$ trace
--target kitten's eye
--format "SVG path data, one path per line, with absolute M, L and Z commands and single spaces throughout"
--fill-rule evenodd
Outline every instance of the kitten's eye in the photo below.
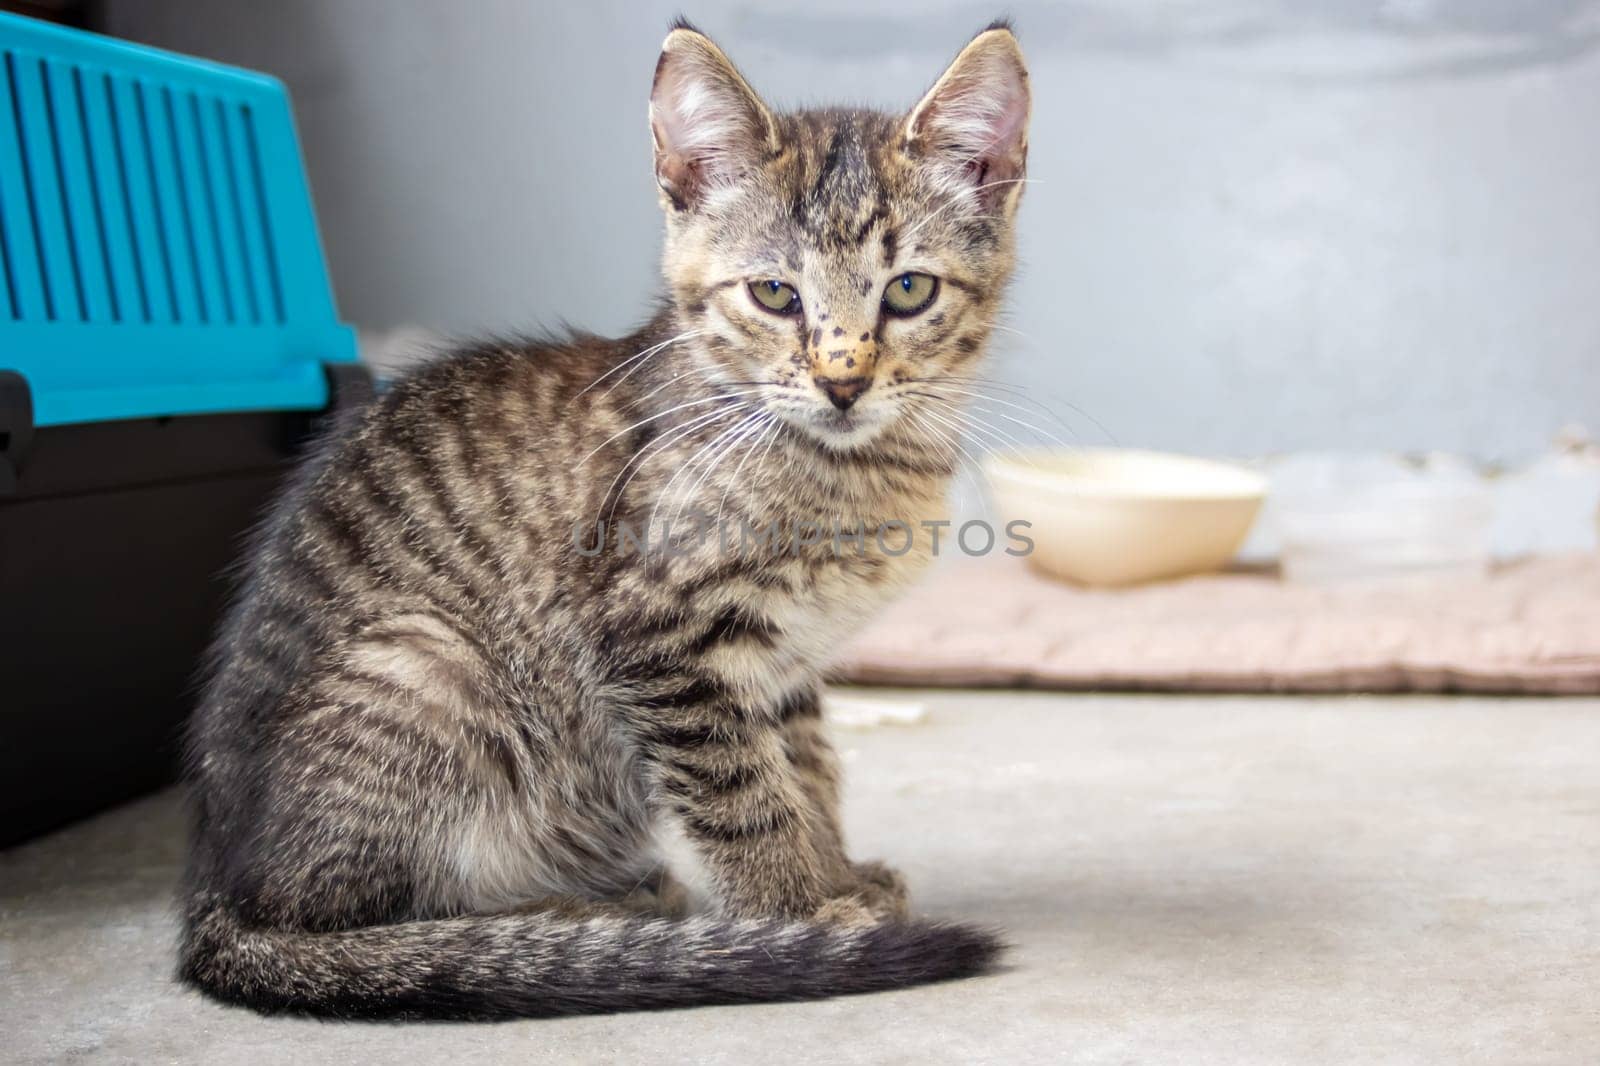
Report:
M 911 316 L 925 311 L 935 300 L 939 289 L 939 278 L 921 273 L 907 273 L 895 278 L 888 284 L 883 296 L 883 305 L 892 315 Z
M 801 302 L 797 291 L 791 286 L 776 280 L 767 279 L 749 283 L 748 289 L 755 301 L 768 311 L 785 315 L 798 313 L 801 307 Z

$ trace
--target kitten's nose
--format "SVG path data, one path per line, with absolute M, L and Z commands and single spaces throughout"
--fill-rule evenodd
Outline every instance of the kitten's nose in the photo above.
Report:
M 838 378 L 816 377 L 816 382 L 836 408 L 843 411 L 851 407 L 860 395 L 866 391 L 871 383 L 871 378 L 866 376 L 856 376 L 847 378 Z
M 815 327 L 806 339 L 812 378 L 838 411 L 847 411 L 871 385 L 877 363 L 877 346 L 869 329 L 863 326 L 858 333 L 841 325 L 836 325 L 829 331 Z

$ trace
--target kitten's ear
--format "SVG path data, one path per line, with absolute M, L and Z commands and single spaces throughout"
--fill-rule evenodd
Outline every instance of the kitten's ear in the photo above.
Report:
M 971 41 L 905 119 L 904 134 L 908 151 L 937 170 L 941 179 L 962 190 L 974 192 L 987 208 L 1014 205 L 1020 190 L 1027 156 L 1027 127 L 1031 104 L 1028 74 L 1018 42 L 1008 26 L 997 22 Z
M 707 37 L 682 22 L 666 37 L 657 66 L 649 105 L 657 181 L 675 207 L 691 209 L 702 203 L 707 195 L 735 184 L 778 147 L 776 125 L 772 115 L 720 48 Z

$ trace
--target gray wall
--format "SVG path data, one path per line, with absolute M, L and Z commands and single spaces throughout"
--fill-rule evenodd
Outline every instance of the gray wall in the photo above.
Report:
M 775 103 L 844 100 L 905 106 L 999 5 L 1016 15 L 1037 91 L 1021 277 L 996 376 L 1028 385 L 1091 443 L 1107 439 L 1086 411 L 1120 442 L 1233 454 L 1315 447 L 1451 448 L 1487 458 L 1527 455 L 1572 421 L 1600 430 L 1600 4 L 1593 0 L 1233 0 L 879 4 L 847 0 L 787 4 L 702 0 L 686 5 Z M 118 34 L 277 73 L 292 86 L 343 312 L 365 328 L 417 324 L 463 332 L 571 323 L 602 331 L 622 331 L 645 315 L 654 288 L 658 229 L 643 111 L 656 49 L 677 3 L 389 0 L 108 0 L 109 29 Z

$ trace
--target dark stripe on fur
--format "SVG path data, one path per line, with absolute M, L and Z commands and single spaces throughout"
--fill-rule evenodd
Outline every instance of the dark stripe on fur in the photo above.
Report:
M 681 709 L 719 702 L 727 698 L 727 693 L 721 685 L 707 678 L 701 677 L 686 685 L 664 693 L 642 698 L 639 702 L 640 707 L 653 710 Z
M 766 648 L 775 647 L 778 639 L 783 636 L 782 630 L 764 618 L 736 608 L 728 608 L 719 615 L 691 647 L 694 654 L 701 655 L 720 645 L 746 640 L 752 641 Z
M 690 834 L 701 839 L 726 844 L 736 844 L 779 831 L 792 825 L 796 818 L 796 813 L 789 809 L 777 809 L 763 816 L 730 825 L 720 825 L 686 810 L 684 825 Z
M 736 791 L 761 778 L 761 770 L 739 764 L 726 768 L 699 765 L 682 759 L 674 759 L 669 762 L 671 768 L 697 785 L 700 792 L 721 793 Z M 687 788 L 669 780 L 668 787 L 680 792 L 686 792 Z
M 662 746 L 674 748 L 694 748 L 703 747 L 717 742 L 725 732 L 715 725 L 690 726 L 670 725 L 663 724 L 650 728 L 649 738 Z
M 821 714 L 820 700 L 816 691 L 808 689 L 793 694 L 787 698 L 779 708 L 777 714 L 779 720 L 785 722 L 796 719 L 807 718 L 820 718 Z

